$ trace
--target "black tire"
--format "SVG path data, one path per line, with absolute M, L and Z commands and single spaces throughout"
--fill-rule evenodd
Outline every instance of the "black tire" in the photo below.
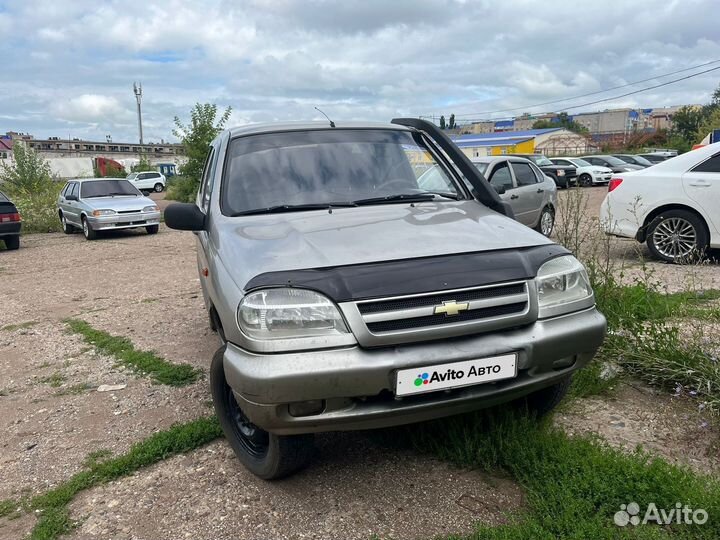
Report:
M 218 314 L 214 307 L 211 307 L 208 312 L 209 322 L 210 327 L 213 332 L 217 332 L 222 343 L 226 343 L 226 340 L 223 327 Z
M 560 182 L 559 177 L 558 177 L 552 173 L 548 175 L 555 183 L 557 188 L 560 189 L 567 189 L 568 187 L 567 179 L 564 176 L 563 182 Z
M 215 410 L 226 438 L 237 457 L 248 470 L 257 476 L 266 480 L 278 479 L 289 475 L 306 466 L 314 454 L 314 438 L 312 434 L 287 436 L 276 435 L 263 430 L 249 422 L 239 407 L 231 389 L 226 382 L 223 363 L 224 345 L 213 356 L 210 371 L 210 384 Z
M 92 227 L 84 216 L 81 219 L 82 223 L 83 235 L 85 236 L 86 240 L 91 241 L 96 239 L 98 234 Z
M 156 183 L 154 186 L 154 191 L 157 193 L 163 192 L 164 188 L 163 184 L 159 183 Z
M 159 230 L 159 225 L 151 225 L 145 227 L 147 234 L 152 235 L 157 234 Z
M 20 245 L 20 239 L 19 234 L 18 236 L 14 236 L 4 237 L 4 239 L 5 245 L 7 250 L 15 250 L 19 249 Z
M 557 407 L 566 395 L 572 383 L 572 375 L 567 375 L 556 383 L 551 386 L 546 387 L 532 393 L 519 400 L 519 403 L 524 406 L 531 412 L 535 413 L 538 418 L 545 416 Z
M 682 210 L 670 210 L 660 214 L 648 225 L 646 233 L 646 243 L 653 256 L 664 261 L 674 263 L 690 262 L 703 257 L 709 246 L 709 237 L 706 225 L 700 217 L 690 211 Z M 673 231 L 678 232 L 677 241 L 673 239 Z
M 60 216 L 61 223 L 63 231 L 66 234 L 71 234 L 74 232 L 74 228 L 68 223 L 63 213 L 61 213 Z
M 584 173 L 579 176 L 578 182 L 581 187 L 590 187 L 593 185 L 592 178 L 589 174 L 585 173 Z
M 542 210 L 537 224 L 535 230 L 547 237 L 550 237 L 554 228 L 554 224 L 555 216 L 553 209 L 549 206 L 545 206 Z M 547 227 L 549 222 L 549 228 Z

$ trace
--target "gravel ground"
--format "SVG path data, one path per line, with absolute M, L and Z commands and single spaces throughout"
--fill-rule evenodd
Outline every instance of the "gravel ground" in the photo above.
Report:
M 79 235 L 48 234 L 23 237 L 19 252 L 0 252 L 0 280 L 3 284 L 0 317 L 0 368 L 4 376 L 0 384 L 0 428 L 5 433 L 0 443 L 0 499 L 38 493 L 63 481 L 79 470 L 88 453 L 106 449 L 116 456 L 154 432 L 209 413 L 209 395 L 206 378 L 184 388 L 160 386 L 116 365 L 113 359 L 97 353 L 78 336 L 68 333 L 63 318 L 76 316 L 105 331 L 130 338 L 137 348 L 155 351 L 170 361 L 191 363 L 205 371 L 218 342 L 208 328 L 196 274 L 194 236 L 162 228 L 157 236 L 122 231 L 95 242 L 87 242 Z M 387 448 L 365 433 L 323 435 L 318 438 L 318 456 L 306 471 L 277 483 L 262 482 L 243 470 L 222 439 L 185 456 L 178 456 L 117 481 L 80 494 L 71 505 L 72 517 L 82 520 L 74 538 L 367 538 L 372 534 L 401 539 L 471 531 L 475 522 L 495 524 L 523 505 L 523 492 L 510 480 L 457 469 L 405 449 Z M 717 426 L 698 428 L 704 419 L 692 415 L 692 403 L 644 390 L 622 389 L 616 398 L 581 400 L 562 412 L 557 421 L 570 432 L 598 431 L 619 447 L 642 443 L 671 459 L 681 460 L 701 470 L 715 470 L 718 460 L 706 457 L 718 436 Z M 20 538 L 34 525 L 33 515 L 0 522 L 0 538 Z M 676 288 L 687 281 L 687 268 L 649 263 L 663 280 Z M 632 241 L 618 241 L 611 255 L 635 271 L 641 265 Z M 714 266 L 698 267 L 698 281 L 709 286 L 718 273 Z M 604 189 L 586 189 L 595 216 Z M 97 392 L 100 384 L 126 384 L 115 392 Z

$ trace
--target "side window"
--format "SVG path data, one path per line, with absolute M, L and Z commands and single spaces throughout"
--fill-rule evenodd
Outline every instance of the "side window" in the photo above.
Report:
M 529 163 L 513 162 L 512 165 L 515 175 L 518 186 L 519 187 L 537 184 L 537 179 Z
M 707 160 L 699 164 L 690 171 L 692 172 L 701 172 L 720 173 L 720 152 Z
M 551 160 L 558 165 L 562 165 L 567 166 L 572 164 L 566 160 L 560 159 Z
M 70 188 L 68 192 L 69 195 L 74 195 L 76 198 L 78 195 L 78 183 L 74 182 L 75 183 L 72 183 Z
M 531 168 L 535 174 L 536 178 L 536 182 L 540 183 L 544 182 L 545 178 L 545 176 L 541 169 L 536 165 L 534 163 L 530 163 Z
M 145 179 L 149 178 L 149 174 L 147 173 L 142 173 L 138 175 L 138 179 Z
M 61 192 L 61 196 L 64 197 L 68 194 L 71 187 L 71 183 L 67 183 L 63 188 Z
M 513 188 L 512 176 L 507 162 L 503 162 L 495 167 L 489 179 L 491 185 L 495 186 L 502 187 L 506 190 L 509 190 Z
M 214 166 L 215 162 L 215 148 L 211 147 L 210 151 L 206 160 L 203 171 L 201 186 L 198 195 L 197 204 L 207 213 L 212 192 L 213 186 L 213 180 L 215 168 Z

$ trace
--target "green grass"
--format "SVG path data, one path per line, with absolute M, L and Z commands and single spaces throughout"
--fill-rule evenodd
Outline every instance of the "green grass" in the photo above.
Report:
M 65 382 L 66 378 L 64 375 L 58 372 L 54 372 L 54 373 L 46 377 L 40 378 L 40 382 L 47 384 L 52 387 L 59 387 Z
M 5 331 L 14 331 L 20 329 L 27 329 L 39 323 L 36 321 L 28 321 L 22 323 L 6 325 L 7 326 L 0 327 L 0 330 Z
M 30 535 L 31 540 L 52 540 L 71 531 L 75 526 L 69 515 L 68 505 L 79 492 L 128 475 L 138 470 L 178 454 L 189 452 L 202 446 L 221 436 L 222 432 L 215 417 L 206 417 L 184 424 L 178 424 L 165 431 L 159 432 L 133 446 L 126 454 L 102 461 L 98 456 L 86 461 L 89 469 L 79 472 L 57 487 L 30 500 L 29 508 L 38 512 L 38 520 Z M 0 511 L 12 512 L 19 504 L 15 501 L 3 501 L 0 505 Z M 102 457 L 107 457 L 103 451 Z
M 82 394 L 93 389 L 95 387 L 88 383 L 79 383 L 67 387 L 54 393 L 56 396 L 77 395 Z
M 591 436 L 570 437 L 546 422 L 540 423 L 525 414 L 493 410 L 422 425 L 422 429 L 408 429 L 407 433 L 416 447 L 461 466 L 508 474 L 525 488 L 528 508 L 511 517 L 510 524 L 497 527 L 480 526 L 469 538 L 478 539 L 514 540 L 570 538 L 575 539 L 647 539 L 674 538 L 715 540 L 720 537 L 720 484 L 717 479 L 707 478 L 648 455 L 640 450 L 630 453 L 615 449 Z M 623 529 L 614 524 L 613 517 L 621 505 L 636 501 L 644 510 L 651 501 L 659 508 L 673 509 L 678 502 L 709 511 L 710 519 L 705 525 L 677 525 L 663 528 L 648 524 Z
M 194 382 L 201 376 L 201 371 L 187 364 L 177 364 L 169 362 L 150 351 L 137 350 L 129 339 L 112 335 L 106 332 L 95 329 L 86 322 L 78 319 L 65 320 L 69 328 L 74 332 L 82 335 L 86 342 L 90 344 L 103 353 L 114 357 L 122 364 L 127 366 L 139 373 L 146 374 L 156 381 L 160 383 L 172 386 L 184 386 Z

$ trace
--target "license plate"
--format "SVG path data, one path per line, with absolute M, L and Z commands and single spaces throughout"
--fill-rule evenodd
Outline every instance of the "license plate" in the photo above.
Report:
M 467 361 L 446 363 L 416 368 L 400 370 L 397 373 L 395 392 L 397 396 L 402 396 L 436 391 L 485 383 L 515 377 L 517 373 L 517 354 L 512 353 L 498 356 Z
M 558 176 L 565 176 L 565 171 L 563 170 L 558 170 L 557 172 Z

